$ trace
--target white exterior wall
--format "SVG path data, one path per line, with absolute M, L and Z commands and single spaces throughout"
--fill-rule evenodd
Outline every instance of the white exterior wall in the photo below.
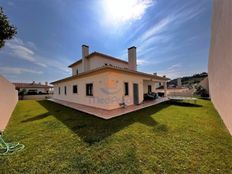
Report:
M 15 91 L 15 86 L 12 84 L 2 76 L 0 74 L 0 100 L 0 131 L 4 130 L 8 122 L 15 107 L 17 103 L 18 99 L 18 94 L 16 90 Z
M 157 82 L 153 81 L 144 80 L 143 83 L 143 91 L 144 95 L 146 93 L 148 93 L 148 85 L 151 85 L 152 87 L 152 92 L 155 92 L 156 90 L 156 88 Z
M 83 71 L 82 63 L 80 63 L 72 67 L 72 75 L 76 75 L 76 72 L 78 68 L 78 73 L 82 73 Z
M 104 103 L 96 102 L 95 101 L 97 98 L 106 97 L 106 95 L 101 93 L 102 84 L 101 81 L 103 81 L 107 80 L 108 77 L 106 73 L 100 73 L 102 74 L 98 74 L 86 77 L 81 78 L 59 83 L 54 85 L 54 91 L 53 98 L 63 100 L 72 102 L 85 105 L 102 108 L 104 109 L 108 109 L 108 105 Z M 89 83 L 93 83 L 93 96 L 86 96 L 86 84 Z M 78 92 L 77 94 L 73 94 L 73 85 L 77 85 L 78 87 Z M 67 90 L 67 95 L 64 94 L 64 86 L 66 86 Z M 60 95 L 59 95 L 58 91 L 60 86 Z
M 108 58 L 96 55 L 94 56 L 86 59 L 87 61 L 87 65 L 86 65 L 88 70 L 97 69 L 95 68 L 101 67 L 105 65 L 105 63 L 110 64 L 114 66 L 117 66 L 123 68 L 128 68 L 128 64 L 126 63 Z M 72 67 L 72 75 L 76 75 L 76 69 L 77 71 L 77 68 L 79 73 L 83 72 L 82 62 L 80 62 L 80 63 Z
M 139 84 L 138 85 L 139 93 L 139 103 L 143 102 L 144 97 L 143 94 L 143 78 L 135 75 L 131 75 L 123 73 L 114 72 L 110 72 L 109 75 L 109 86 L 107 87 L 113 86 L 114 88 L 115 89 L 110 88 L 112 89 L 112 93 L 110 94 L 110 98 L 113 99 L 117 99 L 117 101 L 115 102 L 111 102 L 109 106 L 109 109 L 112 109 L 119 108 L 119 104 L 118 103 L 123 101 L 123 99 L 127 106 L 132 105 L 134 104 L 133 85 L 135 83 Z M 124 83 L 127 82 L 128 82 L 129 88 L 129 94 L 128 96 L 124 96 Z M 117 83 L 116 84 L 116 85 L 113 84 Z
M 128 64 L 126 63 L 124 63 L 120 61 L 112 60 L 112 59 L 99 56 L 96 55 L 96 56 L 90 58 L 89 61 L 89 68 L 92 69 L 93 69 L 104 66 L 105 64 L 105 63 L 113 65 L 113 66 L 117 66 L 123 68 L 128 68 Z
M 117 72 L 113 72 L 104 72 L 103 73 L 77 79 L 59 83 L 54 85 L 54 93 L 53 98 L 73 102 L 80 104 L 96 107 L 109 110 L 119 108 L 119 103 L 123 102 L 124 90 L 124 82 L 129 82 L 129 96 L 124 96 L 124 102 L 128 105 L 133 105 L 134 100 L 133 99 L 133 83 L 137 83 L 139 87 L 139 103 L 143 102 L 143 78 L 135 75 L 131 75 L 123 73 Z M 86 96 L 86 83 L 93 83 L 93 96 Z M 78 85 L 78 94 L 73 94 L 72 85 Z M 67 86 L 67 95 L 64 94 L 64 86 Z M 60 95 L 58 93 L 58 86 L 62 87 L 61 88 Z
M 232 0 L 214 0 L 213 7 L 213 11 L 211 39 L 211 44 L 208 67 L 210 95 L 213 103 L 231 134 L 232 136 L 232 91 L 231 93 L 232 87 L 232 18 L 231 20 L 232 14 Z

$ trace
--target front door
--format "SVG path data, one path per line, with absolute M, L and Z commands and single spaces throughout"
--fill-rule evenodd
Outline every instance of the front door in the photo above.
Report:
M 134 104 L 137 105 L 139 104 L 139 94 L 138 85 L 139 84 L 135 83 L 133 85 L 133 94 L 134 98 L 133 96 L 134 102 Z

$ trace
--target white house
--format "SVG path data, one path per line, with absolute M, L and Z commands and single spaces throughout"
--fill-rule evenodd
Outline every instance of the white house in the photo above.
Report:
M 50 83 L 54 85 L 54 93 L 53 98 L 56 99 L 71 102 L 103 109 L 110 110 L 118 108 L 122 106 L 122 104 L 127 106 L 132 105 L 137 105 L 141 104 L 144 100 L 144 94 L 151 92 L 155 92 L 157 83 L 163 83 L 166 89 L 166 84 L 169 79 L 164 76 L 162 77 L 157 75 L 156 73 L 152 74 L 145 73 L 137 71 L 136 54 L 136 47 L 128 48 L 128 61 L 126 61 L 107 55 L 97 52 L 93 52 L 89 55 L 89 47 L 85 45 L 82 45 L 82 58 L 69 66 L 72 70 L 72 76 Z M 165 89 L 165 94 L 166 96 L 166 91 Z
M 52 92 L 53 87 L 48 85 L 48 84 L 46 81 L 45 84 L 37 83 L 36 84 L 34 80 L 32 83 L 28 83 L 14 82 L 13 84 L 15 85 L 15 89 L 19 91 L 17 92 L 22 92 L 20 91 L 24 90 L 26 94 L 47 94 Z

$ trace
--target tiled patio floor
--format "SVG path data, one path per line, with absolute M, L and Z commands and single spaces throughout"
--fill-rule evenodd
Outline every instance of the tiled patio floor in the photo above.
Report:
M 134 105 L 128 106 L 125 108 L 120 108 L 111 110 L 107 110 L 93 107 L 79 104 L 71 102 L 61 100 L 53 99 L 49 99 L 50 101 L 66 106 L 92 115 L 105 119 L 110 119 L 119 116 L 145 108 L 151 106 L 156 105 L 158 104 L 169 100 L 169 99 L 165 97 L 159 99 L 150 101 L 146 101 L 139 105 Z

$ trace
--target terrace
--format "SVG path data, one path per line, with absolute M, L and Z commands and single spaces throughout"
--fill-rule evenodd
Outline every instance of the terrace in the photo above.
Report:
M 49 100 L 54 102 L 77 110 L 83 112 L 87 113 L 91 115 L 97 116 L 97 117 L 105 119 L 109 119 L 133 112 L 137 111 L 141 109 L 156 105 L 163 102 L 168 101 L 168 97 L 164 97 L 154 100 L 145 101 L 141 104 L 137 105 L 126 106 L 124 109 L 123 107 L 121 108 L 111 110 L 107 110 L 89 106 L 79 104 L 71 102 L 55 99 L 49 99 Z

